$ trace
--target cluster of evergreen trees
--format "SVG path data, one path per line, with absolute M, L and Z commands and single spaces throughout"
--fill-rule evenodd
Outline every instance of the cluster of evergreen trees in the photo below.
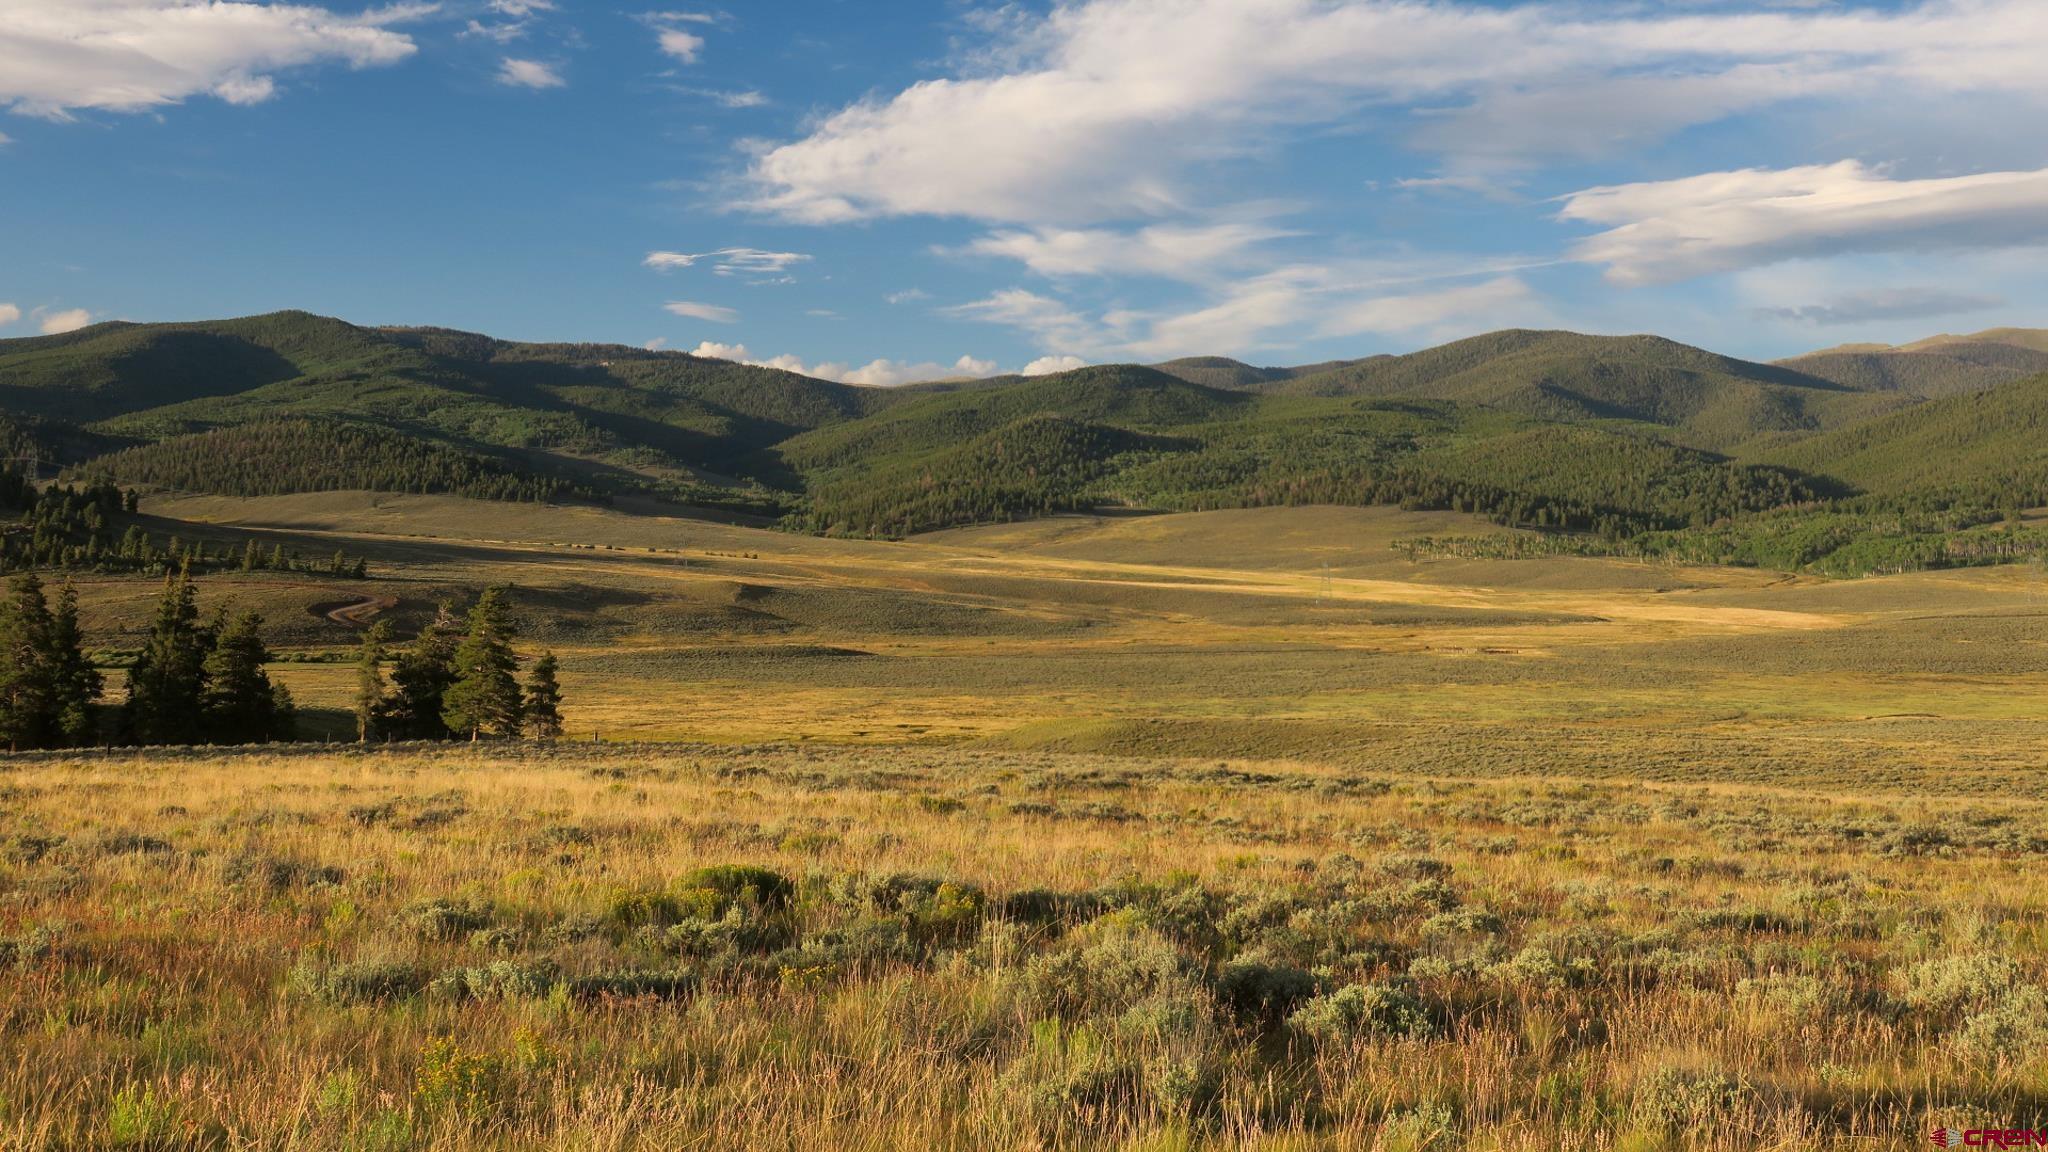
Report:
M 512 645 L 516 635 L 505 594 L 499 589 L 486 590 L 464 619 L 458 620 L 449 605 L 408 645 L 394 651 L 382 621 L 366 632 L 359 654 L 355 709 L 360 740 L 389 739 L 433 740 L 531 737 L 542 740 L 558 739 L 563 730 L 557 660 L 551 652 L 540 655 L 522 688 L 517 678 L 519 659 Z
M 148 635 L 128 677 L 129 696 L 121 715 L 122 737 L 138 744 L 241 744 L 293 739 L 296 713 L 289 691 L 271 681 L 264 667 L 272 658 L 261 638 L 262 616 L 252 611 L 235 614 L 223 603 L 210 622 L 202 624 L 189 571 L 168 578 Z
M 248 743 L 291 738 L 294 711 L 288 692 L 270 682 L 263 665 L 271 658 L 260 637 L 261 617 L 252 611 L 231 617 L 224 605 L 209 624 L 201 624 L 189 573 L 168 579 L 151 630 L 128 678 L 129 696 L 119 715 L 122 738 L 139 744 Z M 101 730 L 94 706 L 105 680 L 84 652 L 76 593 L 66 585 L 52 611 L 41 580 L 31 572 L 14 576 L 0 608 L 0 740 L 11 750 L 80 746 L 94 743 Z
M 68 585 L 60 591 L 55 610 L 51 609 L 41 580 L 30 572 L 10 580 L 4 600 L 0 600 L 0 741 L 10 750 L 73 746 L 92 743 L 97 728 L 93 705 L 103 689 L 102 677 L 83 652 L 76 593 Z
M 18 523 L 0 532 L 0 573 L 39 569 L 159 573 L 220 571 L 225 570 L 294 572 L 362 579 L 368 576 L 367 561 L 338 551 L 331 557 L 310 560 L 277 544 L 265 551 L 252 536 L 239 547 L 228 544 L 212 547 L 203 541 L 185 543 L 175 536 L 161 546 L 131 518 L 137 514 L 138 493 L 105 483 L 75 487 L 55 484 L 40 490 L 22 472 L 0 470 L 0 505 L 22 510 Z

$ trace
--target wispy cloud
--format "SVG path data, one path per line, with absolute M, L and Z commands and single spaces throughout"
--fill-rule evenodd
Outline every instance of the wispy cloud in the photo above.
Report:
M 733 247 L 706 253 L 652 252 L 643 261 L 644 266 L 664 272 L 693 267 L 707 262 L 715 275 L 730 277 L 750 277 L 756 283 L 772 283 L 787 282 L 789 269 L 814 259 L 809 254 L 770 251 L 746 247 Z
M 685 301 L 670 301 L 664 305 L 665 310 L 676 316 L 724 324 L 737 322 L 741 317 L 735 309 L 705 303 Z
M 1846 294 L 1823 303 L 1797 306 L 1756 308 L 1753 313 L 1759 320 L 1787 322 L 1823 327 L 1856 325 L 1926 319 L 1985 311 L 2001 307 L 2007 302 L 2002 297 L 1932 288 L 1913 287 Z
M 1239 263 L 1259 244 L 1294 234 L 1265 224 L 1228 222 L 1208 225 L 1156 225 L 1133 230 L 1044 228 L 995 232 L 971 242 L 965 250 L 973 254 L 1013 258 L 1040 275 L 1053 276 L 1149 275 L 1175 279 L 1204 279 L 1220 269 Z
M 1562 219 L 1608 227 L 1574 247 L 1574 258 L 1606 267 L 1609 279 L 1625 284 L 1658 283 L 1806 257 L 1861 252 L 2017 247 L 2048 243 L 2048 170 L 2001 172 L 1935 179 L 1898 180 L 1853 160 L 1827 165 L 1707 173 L 1680 179 L 1592 188 L 1564 197 Z
M 699 96 L 710 100 L 723 108 L 736 110 L 763 107 L 771 103 L 767 95 L 755 90 L 723 90 L 703 88 L 679 87 L 672 90 L 685 94 Z
M 1286 347 L 1307 340 L 1365 335 L 1410 334 L 1448 337 L 1547 319 L 1545 304 L 1513 270 L 1523 265 L 1514 261 L 1466 263 L 1419 259 L 1400 263 L 1298 263 L 1211 286 L 1197 302 L 1174 306 L 1093 312 L 1029 289 L 1011 288 L 942 311 L 955 319 L 998 324 L 1020 332 L 1052 356 L 1073 355 L 1095 360 L 1152 359 Z
M 700 27 L 717 23 L 720 18 L 714 13 L 682 11 L 655 11 L 641 14 L 638 19 L 655 30 L 657 46 L 662 53 L 685 65 L 696 63 L 706 44 L 705 37 L 684 26 Z
M 1369 109 L 1414 108 L 1405 142 L 1448 158 L 1441 179 L 1537 158 L 1615 153 L 1685 128 L 1797 100 L 1834 99 L 1850 106 L 1873 95 L 1987 93 L 2048 97 L 2048 75 L 2029 46 L 2048 41 L 2048 7 L 2037 0 L 1930 0 L 1893 7 L 1835 6 L 1804 11 L 1759 11 L 1752 6 L 1677 11 L 1656 5 L 1382 0 L 1196 0 L 1074 0 L 1043 16 L 1003 22 L 1005 40 L 979 56 L 994 67 L 860 101 L 821 119 L 803 139 L 760 151 L 752 165 L 752 207 L 811 223 L 910 215 L 940 215 L 1044 226 L 1183 216 L 1197 199 L 1188 187 L 1190 171 L 1272 149 L 1291 127 L 1355 122 Z
M 557 67 L 540 61 L 507 57 L 503 60 L 498 75 L 498 82 L 505 85 L 539 90 L 565 87 L 567 82 L 560 73 Z

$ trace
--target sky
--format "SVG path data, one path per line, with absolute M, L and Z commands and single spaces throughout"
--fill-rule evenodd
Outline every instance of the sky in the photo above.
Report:
M 945 0 L 763 0 L 705 8 L 680 0 L 474 0 L 272 3 L 219 0 L 0 0 L 0 338 L 62 331 L 100 320 L 206 319 L 296 307 L 365 324 L 441 325 L 525 340 L 601 341 L 693 351 L 870 384 L 1208 354 L 1286 365 L 1416 348 L 1507 326 L 1653 333 L 1751 358 L 2003 325 L 2048 326 L 2048 4 L 2040 0 L 1579 0 L 1074 0 L 993 4 Z

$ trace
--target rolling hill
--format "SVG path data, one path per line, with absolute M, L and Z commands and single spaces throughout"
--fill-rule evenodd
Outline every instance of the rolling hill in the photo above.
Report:
M 1990 329 L 1967 335 L 1943 334 L 1900 346 L 1898 350 L 1911 352 L 1932 350 L 1955 344 L 1999 344 L 2041 352 L 2048 352 L 2048 329 L 2028 329 L 2007 327 Z
M 1228 357 L 1186 357 L 1154 365 L 1154 369 L 1192 383 L 1214 388 L 1253 391 L 1266 390 L 1269 386 L 1366 362 L 1366 360 L 1344 360 L 1294 367 L 1257 367 Z M 1392 359 L 1386 355 L 1367 358 L 1367 360 Z
M 187 324 L 102 324 L 59 337 L 0 341 L 0 414 L 44 428 L 58 457 L 81 464 L 80 452 L 56 450 L 83 432 L 108 445 L 184 444 L 182 450 L 207 451 L 207 433 L 287 418 L 342 423 L 413 441 L 428 448 L 482 460 L 489 468 L 550 476 L 603 490 L 666 485 L 681 490 L 740 481 L 772 486 L 794 483 L 771 448 L 794 434 L 866 414 L 900 398 L 881 390 L 856 388 L 776 370 L 619 346 L 523 344 L 439 329 L 375 329 L 293 311 L 235 320 Z M 157 457 L 129 453 L 104 459 L 123 467 Z M 294 470 L 291 461 L 272 461 L 285 474 Z M 317 490 L 332 476 L 304 480 Z
M 1808 432 L 1850 423 L 1894 406 L 1897 400 L 1783 367 L 1742 361 L 1653 336 L 1602 337 L 1552 331 L 1509 330 L 1480 336 L 1403 356 L 1367 360 L 1296 378 L 1275 390 L 1296 395 L 1434 399 L 1499 408 L 1555 422 L 1631 420 L 1662 426 L 1673 439 L 1696 447 L 1724 450 L 1764 435 Z
M 1914 350 L 1899 348 L 1836 349 L 1777 362 L 1780 366 L 1860 391 L 1901 393 L 1927 399 L 1986 389 L 2048 371 L 2048 351 L 2037 351 L 2023 345 L 1986 340 L 1960 340 L 1948 342 L 1924 342 Z

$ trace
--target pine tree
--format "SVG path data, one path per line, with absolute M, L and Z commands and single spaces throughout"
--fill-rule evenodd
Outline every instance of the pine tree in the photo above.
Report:
M 445 739 L 451 733 L 443 720 L 443 697 L 454 676 L 454 654 L 461 635 L 449 605 L 443 603 L 435 618 L 395 660 L 391 675 L 393 689 L 383 713 L 383 727 L 387 733 L 408 739 L 434 740 Z
M 388 691 L 383 665 L 387 655 L 389 628 L 381 619 L 364 632 L 357 661 L 357 685 L 354 710 L 358 725 L 359 742 L 368 743 L 374 732 L 382 727 L 388 703 Z
M 129 676 L 129 698 L 124 711 L 124 725 L 130 737 L 144 744 L 186 744 L 195 742 L 200 733 L 200 698 L 204 683 L 204 664 L 211 638 L 198 624 L 196 594 L 188 574 L 182 571 L 168 577 L 152 628 Z
M 52 621 L 40 580 L 32 573 L 24 573 L 10 581 L 6 600 L 0 603 L 0 739 L 10 750 L 46 747 L 56 734 L 54 677 L 51 656 Z
M 520 731 L 521 692 L 516 678 L 517 660 L 510 643 L 514 634 L 504 596 L 500 589 L 487 589 L 468 615 L 467 633 L 453 655 L 455 677 L 444 695 L 442 713 L 444 722 L 453 734 L 467 734 L 473 741 L 486 734 L 514 738 Z
M 53 666 L 53 713 L 59 741 L 68 747 L 93 743 L 97 725 L 92 707 L 103 691 L 104 679 L 84 653 L 84 640 L 75 588 L 67 583 L 60 592 L 51 627 L 50 649 Z
M 271 656 L 261 638 L 261 616 L 253 610 L 228 619 L 224 609 L 212 649 L 205 657 L 201 712 L 207 742 L 237 744 L 266 742 L 288 736 L 278 712 L 280 701 L 264 667 Z
M 564 725 L 560 714 L 561 694 L 557 678 L 558 662 L 553 652 L 545 652 L 530 671 L 524 699 L 524 723 L 529 734 L 537 740 L 552 741 L 562 736 Z

